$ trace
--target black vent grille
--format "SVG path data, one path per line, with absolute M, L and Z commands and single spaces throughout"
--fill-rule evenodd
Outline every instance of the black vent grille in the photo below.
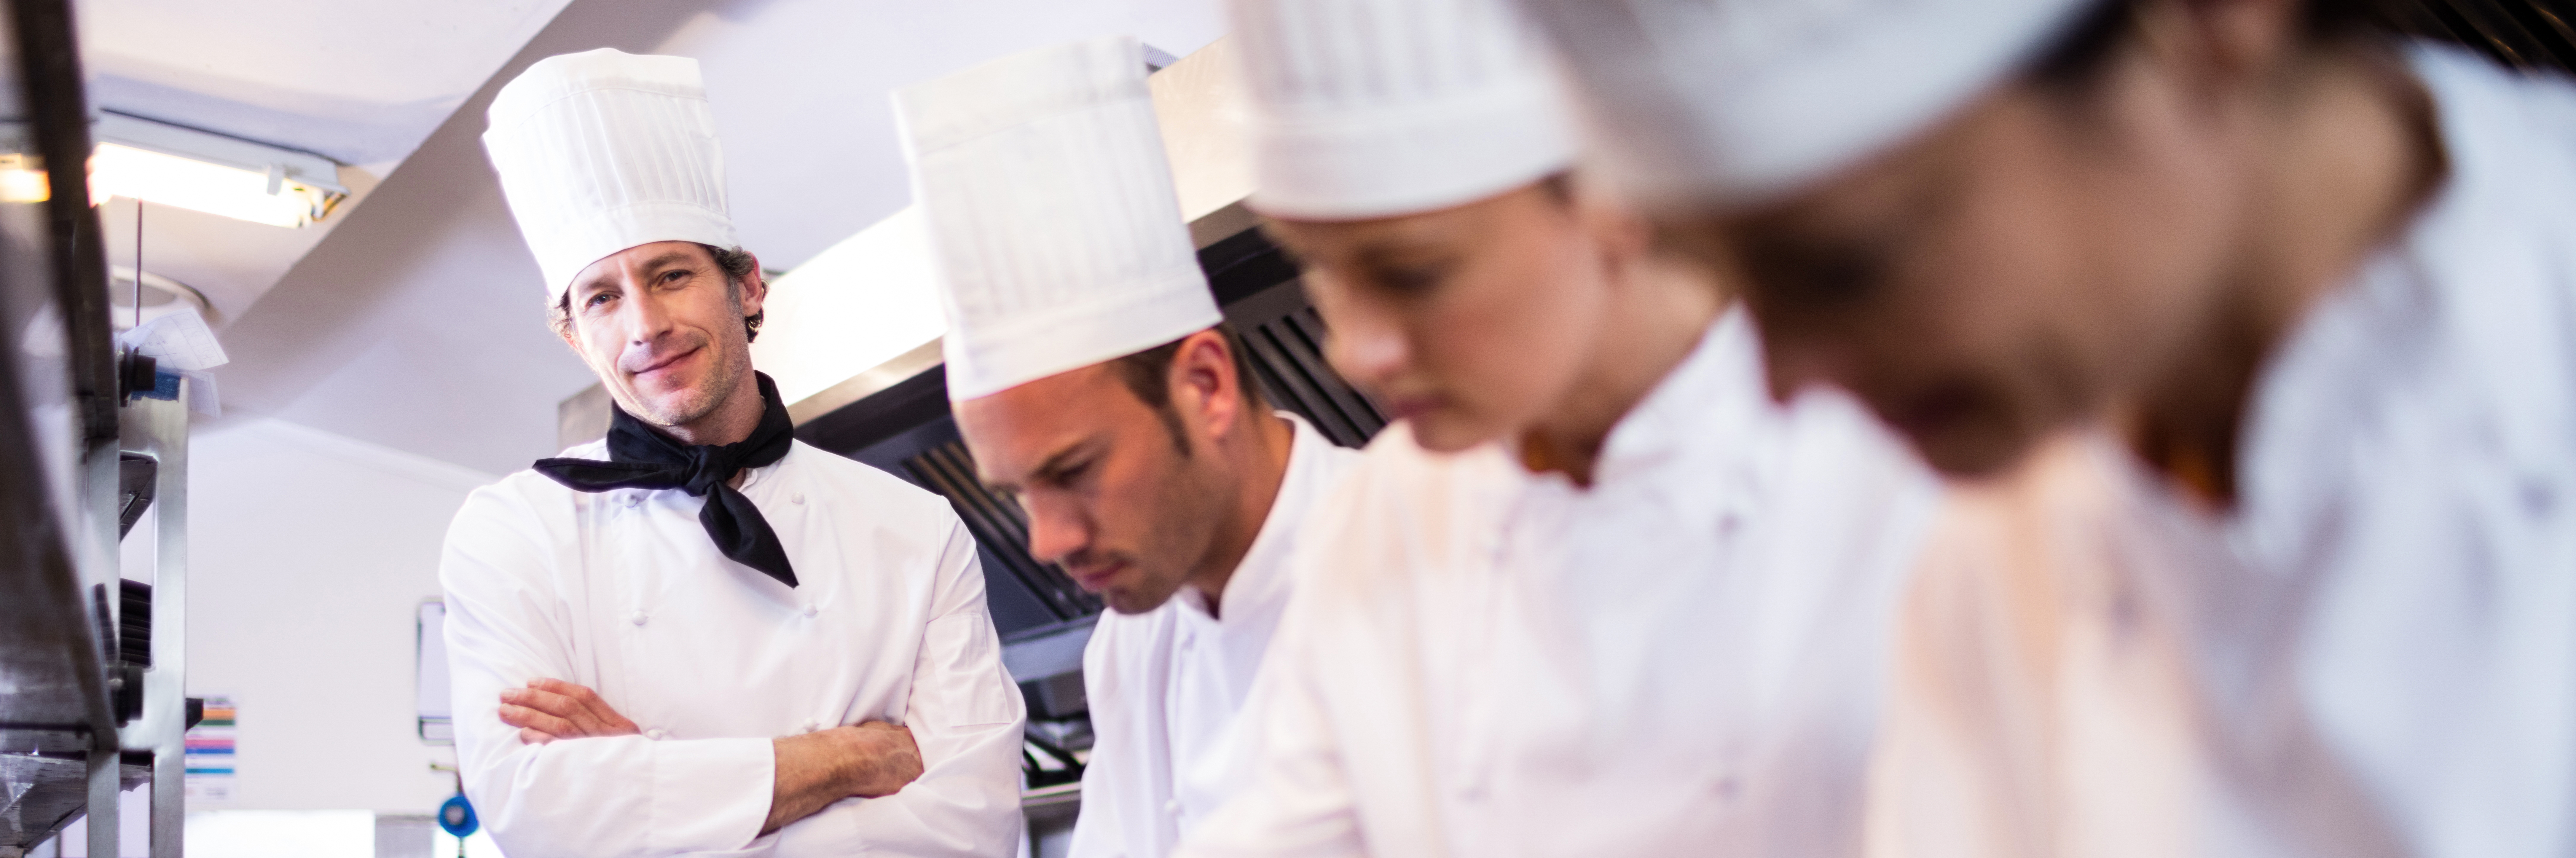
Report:
M 977 470 L 971 454 L 960 441 L 950 440 L 902 460 L 902 465 L 915 481 L 947 497 L 985 551 L 986 563 L 998 565 L 1058 618 L 1080 617 L 1100 611 L 1099 598 L 1083 591 L 1057 566 L 1037 561 L 1027 553 L 1028 529 L 1025 513 L 1014 500 L 997 494 L 975 476 Z
M 1269 321 L 1239 330 L 1266 395 L 1273 404 L 1299 413 L 1334 443 L 1349 447 L 1362 446 L 1386 424 L 1386 419 L 1375 406 L 1330 369 L 1323 355 L 1324 325 L 1315 310 L 1302 305 Z M 1293 282 L 1278 287 L 1293 292 L 1299 287 Z
M 2576 72 L 2576 3 L 2557 0 L 2380 0 L 2372 12 L 2386 25 L 2407 34 L 2458 43 L 2480 51 L 2502 63 L 2520 68 Z
M 1299 413 L 1335 444 L 1354 448 L 1365 445 L 1387 422 L 1381 411 L 1333 370 L 1324 357 L 1326 329 L 1322 319 L 1306 300 L 1295 264 L 1257 230 L 1248 230 L 1202 249 L 1200 257 L 1228 325 L 1242 338 L 1258 383 L 1273 405 Z

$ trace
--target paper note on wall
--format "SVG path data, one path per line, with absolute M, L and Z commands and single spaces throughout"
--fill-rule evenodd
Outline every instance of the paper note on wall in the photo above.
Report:
M 423 743 L 431 745 L 453 745 L 448 669 L 443 637 L 444 604 L 439 600 L 428 600 L 418 607 L 416 631 L 416 696 L 418 713 L 417 732 Z
M 185 798 L 192 803 L 203 801 L 220 802 L 232 800 L 236 783 L 238 754 L 236 746 L 237 708 L 229 696 L 210 696 L 205 699 L 203 720 L 185 735 Z

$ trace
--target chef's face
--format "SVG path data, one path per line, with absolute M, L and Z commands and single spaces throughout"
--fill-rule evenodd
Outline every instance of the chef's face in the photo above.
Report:
M 2230 142 L 2224 106 L 2210 104 L 2208 77 L 2148 51 L 2127 51 L 2076 92 L 2028 81 L 2006 84 L 1924 137 L 1785 203 L 1747 214 L 1683 221 L 1673 230 L 1682 245 L 1741 269 L 1762 333 L 1775 394 L 1812 381 L 1838 384 L 1861 396 L 1935 467 L 1955 475 L 1989 474 L 2009 464 L 2047 432 L 2118 404 L 2182 357 L 2218 301 L 2234 242 L 2250 222 L 2240 188 L 2251 185 L 2246 154 Z
M 677 240 L 642 244 L 598 260 L 577 275 L 569 299 L 566 339 L 592 368 L 619 406 L 630 414 L 656 426 L 686 426 L 712 413 L 740 388 L 750 371 L 749 342 L 743 319 L 761 312 L 766 289 L 757 267 L 732 285 L 706 246 Z
M 1430 450 L 1454 451 L 1504 436 L 1529 424 L 1565 395 L 1590 347 L 1606 300 L 1607 250 L 1560 186 L 1532 185 L 1467 205 L 1429 213 L 1362 221 L 1273 220 L 1271 233 L 1302 260 L 1305 288 L 1330 329 L 1326 352 L 1336 369 L 1399 419 L 1409 420 L 1417 443 Z
M 1111 609 L 1130 614 L 1154 610 L 1203 570 L 1231 494 L 1232 474 L 1214 446 L 1221 433 L 1248 430 L 1223 335 L 1209 330 L 1185 339 L 1171 364 L 1168 410 L 1155 408 L 1139 397 L 1117 366 L 1100 364 L 1022 384 L 992 395 L 956 403 L 952 412 L 986 483 L 1015 496 L 1029 518 L 1029 552 L 1039 560 L 1058 564 L 1085 590 L 1100 594 Z

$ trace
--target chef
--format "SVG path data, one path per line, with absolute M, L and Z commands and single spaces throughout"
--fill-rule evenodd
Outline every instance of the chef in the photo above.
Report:
M 741 250 L 727 213 L 722 154 L 695 60 L 603 50 L 545 58 L 502 89 L 490 107 L 486 147 L 541 272 L 554 328 L 597 374 L 614 402 L 609 434 L 473 493 L 451 526 L 442 564 L 458 749 L 465 789 L 500 846 L 514 856 L 821 855 L 1011 855 L 1018 847 L 1022 704 L 1000 662 L 975 545 L 946 502 L 872 468 L 798 443 L 776 386 L 748 360 L 767 289 L 756 260 Z
M 2201 812 L 2184 850 L 2274 842 L 2329 855 L 2564 856 L 2576 843 L 2576 483 L 2576 96 L 2565 76 L 2517 73 L 2454 47 L 2394 40 L 2355 16 L 2370 4 L 2256 0 L 2062 0 L 1734 4 L 1721 15 L 1695 0 L 1537 1 L 1603 119 L 1602 160 L 1661 197 L 1674 228 L 1744 267 L 1780 383 L 1824 379 L 1856 390 L 1946 472 L 2007 477 L 2035 462 L 2073 461 L 2131 507 L 2108 532 L 2162 532 L 2149 551 L 2185 559 L 2057 603 L 2083 627 L 2174 630 L 2186 706 L 2220 797 L 2176 803 Z M 1964 777 L 2054 755 L 2113 722 L 2059 717 L 2048 693 L 2015 699 L 2012 689 L 2120 684 L 2079 671 L 2082 637 L 2035 642 L 2030 676 L 1994 680 L 1995 695 L 1942 680 L 1989 672 L 1977 647 L 1955 647 L 1912 681 L 1958 704 L 1928 713 Z M 1977 630 L 1959 611 L 1974 603 L 2038 605 L 2100 579 L 1966 575 L 1921 601 L 1920 631 Z M 2043 505 L 2018 528 L 2031 548 L 2121 562 L 2139 543 L 2050 529 L 2066 521 Z M 2122 795 L 2043 794 L 2059 807 L 2114 807 Z M 2084 450 L 2065 454 L 2043 438 L 2072 426 Z M 2015 723 L 2023 748 L 1978 734 Z
M 1249 86 L 1257 187 L 1250 202 L 1306 265 L 1306 284 L 1330 328 L 1333 364 L 1399 415 L 1319 512 L 1293 570 L 1302 583 L 1269 666 L 1257 782 L 1190 836 L 1181 853 L 1192 856 L 1456 855 L 1851 855 L 1856 849 L 1889 609 L 1934 496 L 1931 481 L 1852 403 L 1827 394 L 1775 405 L 1764 388 L 1752 326 L 1714 282 L 1656 253 L 1646 227 L 1570 169 L 1574 135 L 1543 56 L 1500 0 L 1242 0 L 1233 6 Z
M 1312 505 L 1359 453 L 1332 445 L 1299 417 L 1268 409 L 1239 341 L 1225 328 L 1182 221 L 1148 92 L 1141 46 L 1131 38 L 1109 38 L 1031 51 L 896 94 L 918 194 L 938 251 L 949 330 L 943 342 L 952 408 L 983 479 L 1015 496 L 1029 516 L 1029 549 L 1108 603 L 1085 650 L 1084 676 L 1094 736 L 1070 853 L 1078 858 L 1157 858 L 1240 786 L 1248 766 L 1234 729 L 1294 587 L 1284 568 Z

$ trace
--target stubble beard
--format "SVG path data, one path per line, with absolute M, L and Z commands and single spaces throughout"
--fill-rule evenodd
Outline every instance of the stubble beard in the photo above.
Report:
M 1202 469 L 1208 467 L 1205 457 L 1194 454 L 1204 450 L 1191 450 L 1192 455 L 1175 454 L 1176 471 L 1162 499 L 1161 508 L 1172 513 L 1148 532 L 1153 536 L 1145 551 L 1166 566 L 1152 585 L 1155 592 L 1131 591 L 1123 601 L 1111 593 L 1103 595 L 1122 613 L 1144 613 L 1160 607 L 1189 586 L 1214 547 L 1220 518 L 1226 514 L 1228 497 L 1221 480 Z
M 729 402 L 748 366 L 748 342 L 720 339 L 707 345 L 713 352 L 713 365 L 697 385 L 673 395 L 651 400 L 630 393 L 631 402 L 621 402 L 631 415 L 649 424 L 666 429 L 688 425 L 715 413 Z

